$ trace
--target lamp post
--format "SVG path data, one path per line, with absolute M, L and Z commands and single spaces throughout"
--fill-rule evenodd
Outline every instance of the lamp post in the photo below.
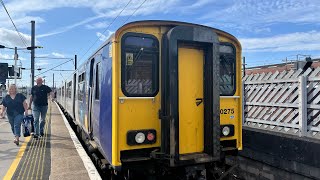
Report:
M 14 62 L 14 70 L 13 68 L 14 72 L 14 84 L 17 85 L 17 81 L 16 83 L 17 79 L 17 66 L 16 68 L 17 64 L 18 56 L 17 51 L 17 47 L 13 48 L 15 49 L 14 60 L 15 64 Z

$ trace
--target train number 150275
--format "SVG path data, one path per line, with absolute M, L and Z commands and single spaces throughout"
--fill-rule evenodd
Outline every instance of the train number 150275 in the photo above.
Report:
M 220 114 L 234 114 L 234 108 L 230 108 L 232 109 L 220 109 Z

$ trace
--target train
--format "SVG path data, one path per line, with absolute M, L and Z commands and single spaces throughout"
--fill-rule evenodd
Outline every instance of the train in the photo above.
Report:
M 153 20 L 131 22 L 124 25 L 118 29 L 81 65 L 62 84 L 58 89 L 57 102 L 76 125 L 78 131 L 92 153 L 101 153 L 100 162 L 114 178 L 121 174 L 125 177 L 134 177 L 134 173 L 147 177 L 152 176 L 161 177 L 177 175 L 183 179 L 213 179 L 216 175 L 214 170 L 223 163 L 226 155 L 235 154 L 242 149 L 242 108 L 241 44 L 233 35 L 218 29 L 202 25 L 184 22 Z

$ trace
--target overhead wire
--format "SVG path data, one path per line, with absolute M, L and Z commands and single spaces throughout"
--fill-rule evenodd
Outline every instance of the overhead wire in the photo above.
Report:
M 69 62 L 73 60 L 74 59 L 71 59 L 69 60 L 54 67 L 43 72 L 36 75 L 37 76 L 38 76 L 52 70 L 60 66 Z
M 0 58 L 0 60 L 15 61 L 15 59 L 5 58 Z M 21 59 L 17 59 L 20 60 L 21 62 Z
M 26 48 L 28 46 L 25 40 L 21 34 L 18 30 L 9 13 L 3 1 L 4 0 L 0 0 L 2 5 L 10 19 L 13 25 L 21 40 L 25 46 Z
M 103 32 L 95 41 L 81 57 L 80 60 L 81 61 L 82 59 L 90 50 L 95 44 L 109 28 L 116 20 L 126 8 L 130 3 L 133 0 L 129 0 L 127 4 L 125 6 L 119 13 L 111 22 Z M 134 11 L 124 22 L 123 24 L 124 24 L 138 11 L 147 0 L 144 0 Z M 35 76 L 38 76 L 54 69 L 70 61 L 73 61 L 74 64 L 74 60 L 72 59 L 69 60 L 56 66 L 41 73 Z M 40 58 L 47 58 L 45 57 L 37 57 Z M 58 58 L 61 59 L 63 58 Z
M 132 0 L 129 0 L 127 4 L 125 6 L 119 13 L 109 24 L 105 30 L 104 29 L 103 34 L 102 32 L 94 42 L 81 57 L 80 60 L 81 61 L 82 59 L 91 49 L 104 34 L 115 21 L 121 14 L 130 3 Z
M 48 57 L 36 57 L 34 58 L 41 59 L 72 59 L 73 63 L 74 66 L 75 64 L 75 60 L 72 58 L 64 58 L 54 57 L 50 57 L 46 56 Z
M 41 59 L 68 59 L 68 60 L 72 58 L 66 58 L 52 57 L 36 57 L 34 58 Z
M 137 10 L 141 8 L 141 6 L 148 0 L 144 0 L 135 10 L 126 20 L 127 21 L 124 21 L 123 25 L 124 24 L 135 14 Z

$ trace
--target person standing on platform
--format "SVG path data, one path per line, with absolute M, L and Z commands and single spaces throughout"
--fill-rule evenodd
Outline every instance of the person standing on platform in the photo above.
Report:
M 35 133 L 33 137 L 37 139 L 39 136 L 43 136 L 44 134 L 44 130 L 45 120 L 48 108 L 48 98 L 52 89 L 47 86 L 42 84 L 43 82 L 42 78 L 38 78 L 36 81 L 37 86 L 36 84 L 31 90 L 31 94 L 29 106 L 29 109 L 31 109 L 31 105 L 33 101 L 32 111 L 34 118 L 34 133 Z M 39 118 L 40 120 L 40 126 L 39 123 Z
M 3 117 L 5 109 L 6 111 L 7 109 L 7 116 L 9 120 L 9 122 L 11 126 L 12 131 L 15 137 L 14 142 L 17 145 L 19 145 L 19 139 L 21 132 L 21 123 L 24 117 L 24 114 L 28 116 L 28 106 L 26 101 L 26 97 L 22 94 L 21 93 L 17 93 L 17 90 L 16 85 L 13 84 L 9 86 L 9 94 L 5 96 L 2 102 L 3 106 L 2 110 L 1 108 L 0 116 Z

